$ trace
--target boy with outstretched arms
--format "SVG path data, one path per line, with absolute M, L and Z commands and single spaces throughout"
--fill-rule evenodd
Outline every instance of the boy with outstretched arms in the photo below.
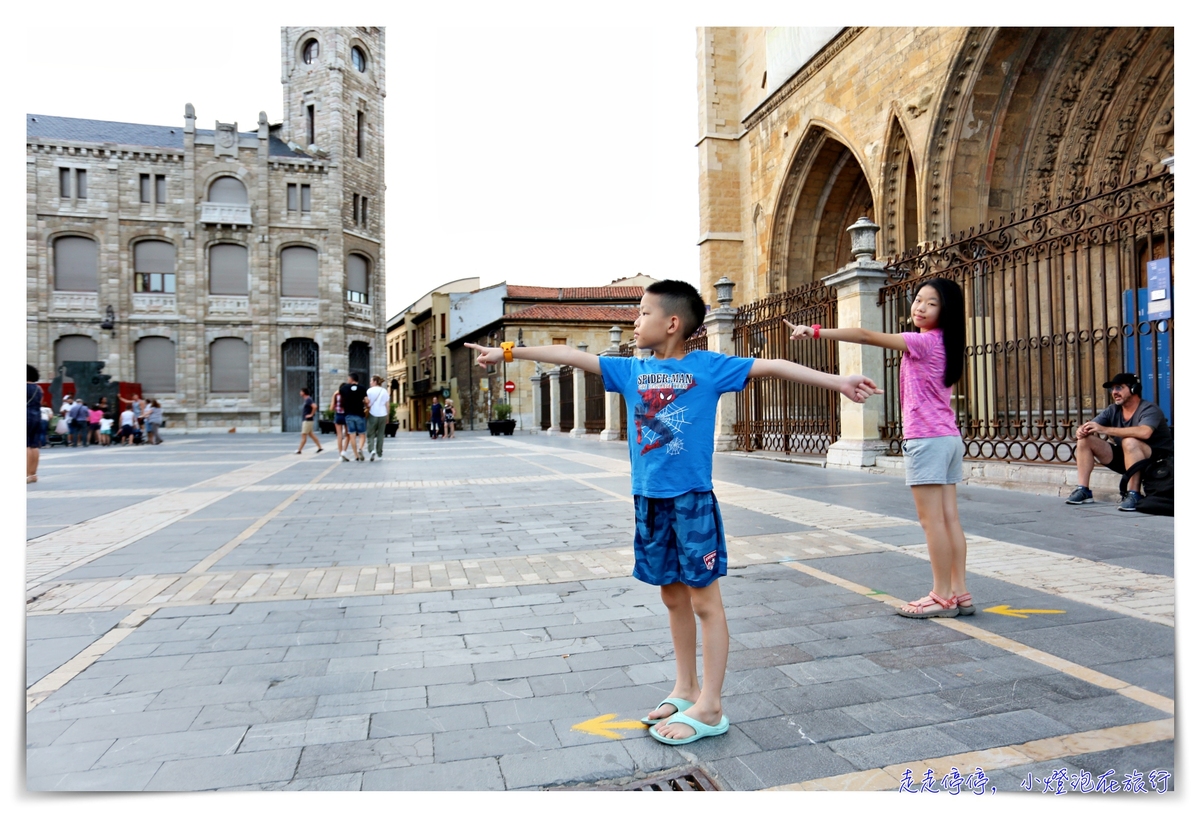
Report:
M 489 348 L 466 344 L 479 352 L 477 363 L 484 366 L 518 358 L 574 367 L 602 375 L 606 390 L 624 394 L 629 411 L 629 441 L 636 522 L 634 578 L 658 586 L 668 612 L 676 663 L 676 680 L 670 695 L 643 719 L 655 739 L 675 746 L 727 732 L 729 723 L 722 711 L 720 694 L 726 667 L 729 637 L 718 581 L 726 572 L 726 551 L 720 511 L 712 491 L 711 474 L 717 401 L 722 393 L 742 390 L 750 377 L 774 377 L 835 390 L 858 403 L 881 391 L 866 377 L 829 375 L 788 361 L 733 357 L 706 351 L 684 352 L 684 342 L 702 322 L 706 310 L 697 289 L 683 281 L 657 281 L 646 288 L 634 328 L 636 347 L 654 353 L 648 358 L 601 357 L 562 346 Z M 703 650 L 703 687 L 696 672 L 696 617 L 700 620 Z

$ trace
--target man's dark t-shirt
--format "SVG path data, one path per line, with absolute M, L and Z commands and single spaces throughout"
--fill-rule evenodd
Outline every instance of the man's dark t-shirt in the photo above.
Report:
M 365 415 L 363 399 L 367 390 L 360 384 L 350 383 L 343 383 L 339 388 L 339 394 L 341 395 L 343 412 L 347 415 L 359 416 L 361 417 Z
M 1153 429 L 1151 436 L 1146 442 L 1153 450 L 1173 450 L 1173 436 L 1161 409 L 1151 402 L 1142 400 L 1129 421 L 1125 420 L 1121 408 L 1112 403 L 1092 421 L 1101 426 L 1123 428 L 1147 425 Z
M 441 423 L 443 414 L 443 408 L 440 403 L 436 403 L 431 406 L 431 421 Z
M 310 421 L 314 419 L 314 410 L 315 404 L 312 397 L 305 397 L 302 410 L 302 418 L 306 421 Z

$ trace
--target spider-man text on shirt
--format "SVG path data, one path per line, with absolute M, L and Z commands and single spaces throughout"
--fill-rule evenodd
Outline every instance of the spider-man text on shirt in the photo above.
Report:
M 671 455 L 684 451 L 682 427 L 687 424 L 685 406 L 673 405 L 678 396 L 695 385 L 694 376 L 689 373 L 646 373 L 638 376 L 637 387 L 641 400 L 634 408 L 634 416 L 637 432 L 636 443 L 644 443 L 641 455 L 664 446 Z

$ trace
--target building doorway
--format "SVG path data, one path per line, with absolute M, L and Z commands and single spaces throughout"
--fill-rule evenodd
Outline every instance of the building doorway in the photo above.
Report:
M 299 432 L 302 420 L 300 391 L 303 387 L 309 389 L 320 411 L 318 383 L 318 346 L 315 341 L 305 338 L 291 338 L 282 345 L 283 385 L 281 414 L 282 420 L 282 431 L 287 432 Z

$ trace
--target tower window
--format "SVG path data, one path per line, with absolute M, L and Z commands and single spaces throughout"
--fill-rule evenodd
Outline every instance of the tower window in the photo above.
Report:
M 311 212 L 311 186 L 306 184 L 297 184 L 289 183 L 287 189 L 287 203 L 289 211 L 294 212 L 298 210 L 301 212 Z
M 59 168 L 60 199 L 87 199 L 87 174 L 85 169 L 77 168 Z M 71 184 L 74 179 L 74 185 Z
M 304 45 L 302 51 L 302 57 L 304 62 L 311 65 L 317 60 L 320 50 L 318 41 L 315 39 L 309 39 Z
M 362 73 L 366 71 L 367 63 L 365 52 L 359 46 L 354 46 L 351 50 L 351 55 L 353 67 L 359 72 Z
M 152 174 L 140 174 L 140 202 L 147 204 L 155 203 L 166 204 L 166 175 Z
M 362 111 L 357 111 L 357 118 L 356 141 L 356 148 L 357 158 L 361 159 L 364 155 L 365 137 L 365 113 Z
M 307 105 L 305 110 L 306 112 L 306 129 L 307 145 L 312 145 L 316 144 L 315 133 L 315 105 Z

